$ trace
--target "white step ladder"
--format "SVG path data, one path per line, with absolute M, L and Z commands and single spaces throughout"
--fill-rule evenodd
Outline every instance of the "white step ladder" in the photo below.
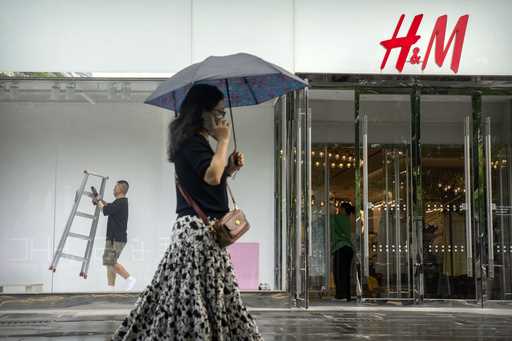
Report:
M 65 258 L 77 261 L 82 262 L 80 277 L 86 279 L 95 238 L 100 211 L 100 209 L 97 205 L 93 214 L 86 213 L 78 211 L 79 204 L 83 196 L 93 198 L 93 193 L 85 190 L 88 181 L 90 176 L 101 178 L 101 182 L 99 194 L 100 198 L 102 198 L 104 193 L 106 183 L 108 177 L 92 173 L 85 170 L 83 179 L 75 197 L 75 201 L 65 227 L 51 264 L 48 270 L 55 272 L 58 264 L 61 258 Z M 85 253 L 83 257 L 62 252 L 68 237 L 78 238 L 87 241 Z M 91 219 L 91 228 L 88 235 L 71 232 L 71 227 L 76 216 Z

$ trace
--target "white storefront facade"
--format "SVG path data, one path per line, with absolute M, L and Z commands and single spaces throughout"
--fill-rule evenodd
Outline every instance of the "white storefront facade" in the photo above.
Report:
M 253 227 L 232 253 L 243 290 L 256 290 L 262 282 L 274 290 L 289 293 L 291 304 L 309 305 L 309 292 L 329 293 L 332 288 L 329 236 L 329 202 L 350 201 L 357 209 L 354 246 L 356 252 L 354 294 L 362 299 L 399 299 L 420 302 L 427 298 L 458 298 L 470 301 L 511 299 L 512 237 L 510 233 L 510 145 L 512 26 L 508 25 L 512 4 L 506 1 L 356 1 L 225 1 L 77 2 L 44 0 L 0 3 L 0 72 L 70 72 L 91 74 L 85 78 L 0 78 L 0 186 L 7 193 L 0 208 L 0 284 L 13 287 L 40 283 L 43 292 L 103 292 L 106 280 L 101 260 L 103 221 L 100 225 L 87 281 L 78 277 L 79 266 L 71 261 L 62 262 L 54 274 L 47 269 L 66 220 L 84 168 L 108 175 L 111 180 L 127 178 L 132 186 L 130 201 L 129 243 L 121 259 L 140 280 L 137 289 L 144 289 L 163 254 L 175 208 L 172 165 L 165 160 L 167 126 L 173 114 L 142 103 L 162 79 L 208 56 L 244 52 L 255 54 L 310 80 L 309 92 L 235 111 L 240 148 L 247 154 L 248 165 L 232 184 L 240 205 L 247 211 Z M 68 247 L 82 253 L 80 243 Z

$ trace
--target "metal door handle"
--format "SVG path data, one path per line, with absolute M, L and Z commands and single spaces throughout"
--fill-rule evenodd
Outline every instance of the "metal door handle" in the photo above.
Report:
M 465 217 L 466 233 L 466 238 L 467 250 L 466 257 L 467 273 L 468 277 L 473 277 L 473 260 L 472 247 L 473 243 L 472 238 L 472 216 L 471 193 L 471 179 L 470 146 L 471 141 L 470 139 L 471 123 L 470 118 L 468 115 L 465 119 L 464 146 L 464 154 L 465 176 L 465 199 L 466 203 L 465 205 L 466 213 Z
M 491 150 L 491 118 L 486 116 L 485 123 L 485 144 L 486 178 L 486 208 L 488 248 L 488 278 L 494 278 L 494 251 L 493 226 L 492 203 L 492 172 L 491 163 L 492 159 Z
M 363 242 L 363 251 L 364 255 L 363 262 L 363 273 L 366 278 L 370 277 L 369 276 L 369 236 L 368 232 L 369 224 L 368 201 L 369 203 L 368 192 L 368 119 L 366 113 L 362 117 L 363 141 L 363 200 L 364 220 L 363 229 L 364 227 Z

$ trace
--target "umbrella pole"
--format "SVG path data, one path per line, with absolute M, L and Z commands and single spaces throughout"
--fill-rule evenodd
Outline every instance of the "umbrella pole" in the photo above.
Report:
M 232 106 L 231 102 L 229 86 L 228 79 L 225 79 L 225 84 L 227 93 L 229 110 L 232 123 L 233 140 L 234 144 L 234 150 L 237 151 L 237 145 L 235 131 L 233 114 L 232 113 Z

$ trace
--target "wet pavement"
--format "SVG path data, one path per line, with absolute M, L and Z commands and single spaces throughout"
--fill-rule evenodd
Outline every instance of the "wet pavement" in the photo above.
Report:
M 367 304 L 342 303 L 326 299 L 323 305 L 316 305 L 307 311 L 282 307 L 287 298 L 278 294 L 277 307 L 262 306 L 272 298 L 270 296 L 245 294 L 244 297 L 266 341 L 283 340 L 416 340 L 512 340 L 512 309 L 506 306 L 486 309 L 460 304 L 441 304 L 417 306 L 410 306 L 394 303 L 373 305 Z M 129 310 L 137 296 L 136 294 L 88 294 L 84 295 L 0 295 L 0 340 L 107 340 Z

